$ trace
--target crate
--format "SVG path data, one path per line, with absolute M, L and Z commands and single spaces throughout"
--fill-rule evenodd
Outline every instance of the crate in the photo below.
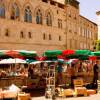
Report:
M 29 93 L 19 93 L 18 96 L 18 100 L 31 100 L 31 97 Z

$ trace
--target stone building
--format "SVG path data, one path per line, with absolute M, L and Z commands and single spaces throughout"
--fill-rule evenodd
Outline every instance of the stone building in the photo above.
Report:
M 100 11 L 97 11 L 96 14 L 97 14 L 97 18 L 98 30 L 98 38 L 100 41 Z
M 92 22 L 86 18 L 82 16 L 80 16 L 79 22 L 80 20 L 79 24 L 80 22 L 79 31 L 79 39 L 80 37 L 79 41 L 79 45 L 80 49 L 85 49 L 86 48 L 91 50 L 95 50 L 93 49 L 94 47 L 95 40 L 97 40 L 98 35 L 98 31 L 97 24 L 96 24 Z
M 40 55 L 43 51 L 47 50 L 60 49 L 92 49 L 93 43 L 97 38 L 97 25 L 91 21 L 84 17 L 79 14 L 79 2 L 75 0 L 66 0 L 65 4 L 60 3 L 54 0 L 55 1 L 51 0 L 0 0 L 0 49 L 11 49 L 24 50 L 22 49 L 29 50 L 34 50 L 38 52 Z

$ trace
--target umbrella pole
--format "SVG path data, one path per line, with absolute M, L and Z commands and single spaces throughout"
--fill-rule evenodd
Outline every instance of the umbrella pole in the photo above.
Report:
M 12 64 L 10 64 L 10 72 L 11 70 Z
M 16 57 L 15 59 L 15 70 L 16 68 Z
M 29 78 L 29 76 L 26 77 L 25 85 L 27 86 L 28 83 L 28 78 Z M 29 63 L 28 63 L 28 69 L 29 69 Z M 28 75 L 30 75 L 28 74 Z M 29 73 L 29 72 L 28 73 Z

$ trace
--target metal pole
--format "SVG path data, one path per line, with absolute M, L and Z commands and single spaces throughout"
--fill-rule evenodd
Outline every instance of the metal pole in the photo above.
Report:
M 53 75 L 53 82 L 54 80 L 53 85 L 52 87 L 53 87 L 52 100 L 56 100 L 55 91 L 55 68 L 56 66 L 54 64 L 53 73 L 54 77 Z

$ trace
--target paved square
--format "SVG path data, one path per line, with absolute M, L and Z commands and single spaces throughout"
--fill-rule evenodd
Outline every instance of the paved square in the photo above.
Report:
M 93 95 L 86 97 L 74 97 L 62 98 L 58 98 L 55 100 L 100 100 L 100 94 L 95 94 L 97 95 Z M 51 99 L 45 99 L 45 97 L 33 97 L 32 100 L 53 100 Z

